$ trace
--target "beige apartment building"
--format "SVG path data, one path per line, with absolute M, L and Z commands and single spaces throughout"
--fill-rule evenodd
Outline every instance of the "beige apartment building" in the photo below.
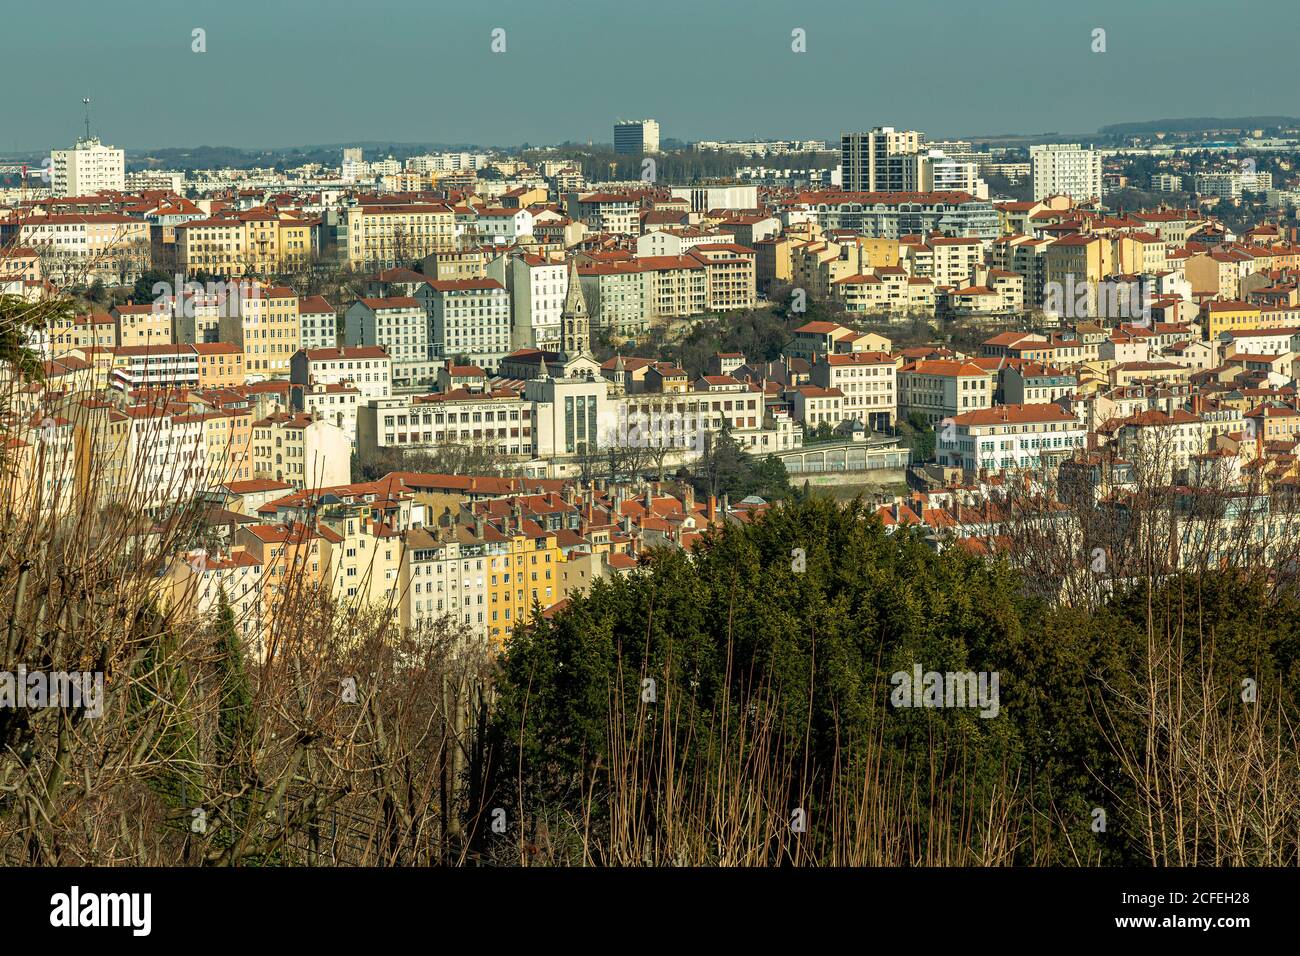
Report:
M 170 309 L 160 309 L 151 304 L 136 305 L 122 304 L 112 308 L 109 314 L 114 318 L 116 344 L 121 347 L 129 347 L 173 344 L 173 317 Z
M 317 220 L 300 220 L 266 210 L 250 210 L 231 216 L 212 217 L 178 224 L 175 228 L 177 257 L 182 270 L 187 273 L 203 273 L 226 277 L 267 274 L 307 262 L 318 252 L 319 224 Z
M 388 268 L 406 265 L 435 253 L 450 252 L 456 248 L 456 217 L 453 207 L 440 203 L 362 205 L 349 208 L 346 214 L 346 245 L 348 261 L 355 269 Z
M 1086 286 L 1094 286 L 1114 271 L 1112 242 L 1099 236 L 1078 234 L 1064 236 L 1046 248 L 1044 274 L 1045 290 L 1049 287 L 1060 290 L 1055 298 L 1044 291 L 1044 303 L 1050 305 L 1049 299 L 1058 298 L 1073 311 L 1076 293 L 1071 292 Z M 1074 315 L 1075 319 L 1091 317 Z
M 51 357 L 56 358 L 75 349 L 98 348 L 114 348 L 117 344 L 117 321 L 111 314 L 93 313 L 88 315 L 75 316 L 66 321 L 56 321 L 51 323 L 47 330 L 47 336 Z
M 253 423 L 253 477 L 287 482 L 297 490 L 342 485 L 350 482 L 351 442 L 340 427 L 310 413 L 286 413 L 273 414 Z
M 237 315 L 222 314 L 220 321 L 220 340 L 240 346 L 244 354 L 244 365 L 246 374 L 257 379 L 289 374 L 292 356 L 300 349 L 300 333 L 299 300 L 295 292 L 287 287 L 272 287 L 255 281 L 250 284 L 250 292 L 238 299 Z
M 929 277 L 912 277 L 903 268 L 895 266 L 877 269 L 865 274 L 858 274 L 839 279 L 832 284 L 831 299 L 841 305 L 846 311 L 856 313 L 887 313 L 903 315 L 913 313 L 933 314 L 936 302 L 935 282 Z
M 733 243 L 708 243 L 696 245 L 689 254 L 705 264 L 707 295 L 707 308 L 711 311 L 726 311 L 752 308 L 756 301 L 755 268 L 755 255 L 752 249 Z
M 706 264 L 699 259 L 689 256 L 677 257 L 667 256 L 642 258 L 637 261 L 648 270 L 650 313 L 652 320 L 678 318 L 704 313 L 708 307 L 708 274 Z

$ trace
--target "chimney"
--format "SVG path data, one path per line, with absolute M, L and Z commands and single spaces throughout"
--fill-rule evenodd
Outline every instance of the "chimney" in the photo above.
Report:
M 481 540 L 484 535 L 484 521 L 481 515 L 475 515 L 474 520 L 474 527 L 475 537 Z
M 721 500 L 721 509 L 724 519 L 729 512 L 729 494 L 723 493 Z
M 651 488 L 648 485 L 644 497 L 644 508 L 647 513 L 651 512 L 653 503 L 653 497 Z
M 711 494 L 707 497 L 705 514 L 707 521 L 712 522 L 717 518 L 717 500 L 715 496 Z

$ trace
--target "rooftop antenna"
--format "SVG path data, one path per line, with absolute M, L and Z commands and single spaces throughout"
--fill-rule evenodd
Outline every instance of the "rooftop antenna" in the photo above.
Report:
M 91 138 L 90 127 L 90 110 L 91 98 L 83 98 L 83 104 L 85 112 L 85 139 L 89 140 Z

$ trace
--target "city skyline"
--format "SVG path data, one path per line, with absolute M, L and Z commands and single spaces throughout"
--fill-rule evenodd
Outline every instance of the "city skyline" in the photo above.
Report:
M 68 62 L 52 71 L 47 53 L 28 46 L 7 50 L 16 75 L 37 78 L 25 92 L 21 121 L 0 146 L 18 152 L 67 147 L 82 130 L 81 97 L 95 99 L 94 130 L 108 142 L 134 150 L 209 145 L 270 149 L 336 142 L 464 143 L 482 146 L 607 141 L 615 119 L 642 115 L 660 120 L 663 139 L 827 138 L 844 130 L 886 125 L 925 130 L 936 138 L 1086 132 L 1107 124 L 1172 117 L 1241 115 L 1240 102 L 1220 77 L 1250 70 L 1254 91 L 1250 113 L 1286 115 L 1300 69 L 1286 54 L 1285 39 L 1300 22 L 1300 10 L 1272 0 L 1253 5 L 1275 28 L 1245 38 L 1210 30 L 1196 11 L 1215 9 L 1203 0 L 1183 4 L 1178 18 L 1108 0 L 1075 12 L 1019 0 L 995 3 L 960 29 L 928 35 L 925 46 L 877 39 L 909 37 L 918 23 L 949 15 L 937 0 L 869 13 L 850 3 L 829 3 L 813 11 L 761 0 L 740 11 L 665 0 L 654 18 L 582 0 L 563 4 L 560 12 L 506 4 L 498 9 L 445 9 L 408 0 L 380 0 L 358 18 L 356 6 L 336 1 L 257 8 L 245 0 L 171 8 L 146 0 L 129 0 L 110 9 L 76 1 L 59 35 Z M 145 67 L 105 72 L 95 54 L 106 44 Z M 41 27 L 41 13 L 24 6 L 8 15 L 13 37 Z M 1183 70 L 1199 44 L 1216 48 L 1215 71 Z M 673 69 L 661 58 L 632 59 L 615 39 L 627 31 L 635 49 L 671 53 Z M 466 77 L 474 94 L 472 110 L 461 95 L 445 104 L 438 93 L 444 79 L 456 90 Z M 540 110 L 528 95 L 540 86 L 553 92 Z M 1178 85 L 1136 82 L 1178 71 Z M 1104 30 L 1105 52 L 1094 52 L 1096 29 Z M 856 69 L 862 83 L 844 82 Z

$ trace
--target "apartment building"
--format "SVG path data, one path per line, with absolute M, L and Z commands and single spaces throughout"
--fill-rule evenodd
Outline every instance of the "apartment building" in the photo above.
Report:
M 1038 362 L 1020 362 L 1006 367 L 1002 374 L 1003 401 L 1008 404 L 1039 404 L 1048 403 L 1073 394 L 1077 386 L 1076 378 L 1056 367 Z
M 308 386 L 319 384 L 329 385 L 349 382 L 359 390 L 362 402 L 389 397 L 392 393 L 392 360 L 383 348 L 376 346 L 338 346 L 333 348 L 300 350 L 291 359 L 290 381 L 297 385 Z
M 475 538 L 473 526 L 436 526 L 412 529 L 405 533 L 398 582 L 400 593 L 400 624 L 405 632 L 419 632 L 445 621 L 461 626 L 479 643 L 486 644 L 488 633 L 487 579 L 488 545 L 481 535 Z
M 273 412 L 282 411 L 305 412 L 334 424 L 342 430 L 355 448 L 357 438 L 357 413 L 362 403 L 360 390 L 351 382 L 329 383 L 317 382 L 308 386 L 278 379 L 249 385 L 235 391 L 254 402 L 258 418 L 265 417 Z
M 1044 255 L 1044 275 L 1043 308 L 1049 313 L 1076 319 L 1095 318 L 1096 305 L 1099 300 L 1095 293 L 1083 300 L 1085 315 L 1077 314 L 1079 299 L 1074 290 L 1096 289 L 1105 277 L 1113 273 L 1112 244 L 1102 237 L 1095 235 L 1071 234 L 1059 239 L 1047 246 Z
M 1114 434 L 1113 441 L 1120 457 L 1130 462 L 1146 480 L 1173 481 L 1186 470 L 1192 457 L 1210 450 L 1208 425 L 1200 415 L 1181 409 L 1174 409 L 1168 412 L 1158 409 L 1149 409 L 1135 414 L 1122 422 Z
M 476 210 L 476 216 L 473 232 L 473 238 L 476 242 L 491 245 L 509 245 L 517 243 L 533 234 L 534 220 L 533 214 L 527 208 L 508 208 L 488 207 Z
M 932 236 L 925 243 L 931 253 L 924 267 L 920 266 L 912 270 L 915 276 L 932 278 L 936 285 L 961 288 L 973 284 L 977 268 L 983 264 L 985 244 L 978 239 L 965 237 Z M 914 250 L 906 246 L 910 256 Z
M 948 359 L 916 361 L 903 366 L 897 373 L 898 415 L 904 418 L 916 413 L 933 426 L 945 419 L 968 412 L 992 407 L 996 376 L 974 362 Z
M 659 123 L 651 118 L 631 121 L 619 121 L 613 125 L 613 143 L 615 152 L 620 154 L 639 155 L 659 152 L 660 136 Z
M 842 354 L 822 354 L 811 365 L 811 383 L 823 389 L 838 391 L 842 398 L 841 406 L 845 420 L 856 421 L 875 431 L 885 431 L 893 428 L 897 413 L 897 374 L 899 362 L 887 352 L 868 352 Z
M 76 315 L 65 321 L 52 321 L 46 331 L 48 357 L 56 358 L 71 351 L 92 348 L 113 348 L 118 344 L 117 333 L 117 321 L 112 315 L 103 313 L 93 313 L 86 315 Z
M 122 455 L 121 464 L 105 463 L 109 470 L 116 473 L 118 490 L 126 492 L 130 500 L 145 508 L 161 508 L 188 499 L 205 486 L 207 449 L 202 416 L 190 412 L 188 407 L 160 400 L 123 407 L 121 411 L 126 417 L 123 442 L 91 442 L 88 446 L 104 453 Z M 94 473 L 95 463 L 91 462 L 86 473 Z
M 79 139 L 70 150 L 52 150 L 50 157 L 50 179 L 51 195 L 55 197 L 91 196 L 108 191 L 122 192 L 125 188 L 125 167 L 124 150 L 105 145 L 96 137 L 88 136 Z
M 298 295 L 289 287 L 274 287 L 250 280 L 249 293 L 234 300 L 236 308 L 224 310 L 219 320 L 220 341 L 238 344 L 244 353 L 246 374 L 261 379 L 289 374 L 292 357 L 300 350 L 300 320 L 298 310 Z
M 1059 404 L 1004 404 L 959 414 L 936 430 L 936 460 L 942 465 L 962 468 L 965 473 L 975 475 L 1013 470 L 1040 469 L 1057 464 L 1085 447 L 1087 436 L 1087 428 Z
M 803 385 L 784 391 L 784 397 L 791 403 L 795 420 L 803 424 L 806 432 L 815 431 L 823 427 L 836 428 L 845 420 L 843 405 L 843 396 L 838 388 L 825 388 L 813 385 Z
M 602 233 L 636 235 L 640 233 L 641 196 L 618 193 L 606 193 L 598 192 L 583 194 L 574 192 L 569 194 L 566 206 L 569 216 L 586 224 L 589 228 Z
M 461 388 L 445 392 L 371 400 L 358 409 L 357 430 L 359 451 L 363 456 L 387 449 L 466 445 L 490 448 L 502 455 L 532 457 L 535 453 L 533 426 L 534 405 L 514 389 L 502 388 L 475 390 Z
M 186 346 L 196 353 L 198 364 L 198 388 L 203 389 L 233 387 L 243 385 L 246 377 L 244 353 L 237 344 L 226 342 L 204 342 Z
M 1082 148 L 1076 143 L 1035 145 L 1030 147 L 1033 195 L 1035 200 L 1041 200 L 1051 196 L 1066 195 L 1077 201 L 1099 199 L 1102 194 L 1102 164 L 1100 152 Z
M 733 243 L 718 243 L 714 242 L 695 245 L 688 255 L 704 263 L 706 279 L 706 307 L 708 311 L 718 312 L 753 308 L 756 302 L 756 289 L 755 254 L 752 249 Z
M 512 316 L 511 349 L 530 348 L 558 352 L 561 342 L 561 321 L 568 284 L 568 269 L 564 262 L 557 262 L 530 253 L 512 252 L 495 257 L 487 266 L 487 275 L 505 287 L 509 294 Z
M 173 345 L 173 319 L 170 311 L 165 311 L 156 304 L 133 305 L 121 304 L 113 307 L 108 314 L 114 319 L 115 325 L 114 337 L 118 345 L 125 347 L 142 347 L 154 345 Z
M 892 344 L 889 339 L 876 333 L 862 333 L 830 321 L 812 321 L 795 329 L 791 341 L 783 351 L 786 356 L 811 360 L 816 354 L 890 351 Z
M 1260 308 L 1249 303 L 1235 300 L 1213 300 L 1204 305 L 1205 321 L 1208 338 L 1211 342 L 1221 341 L 1224 334 L 1262 328 L 1271 324 L 1263 319 Z
M 442 203 L 374 204 L 349 207 L 345 215 L 347 256 L 350 265 L 358 269 L 377 269 L 407 266 L 432 254 L 453 251 L 456 246 L 456 219 L 453 207 Z
M 145 221 L 114 213 L 31 216 L 21 220 L 17 228 L 17 244 L 34 250 L 39 257 L 42 276 L 59 286 L 89 285 L 99 280 L 106 285 L 131 285 L 149 268 L 151 251 L 150 226 Z
M 286 482 L 297 490 L 347 484 L 350 480 L 351 442 L 340 427 L 310 413 L 282 412 L 272 414 L 253 423 L 252 461 L 254 477 Z
M 786 225 L 799 221 L 811 222 L 823 230 L 844 230 L 864 236 L 897 239 L 910 235 L 929 235 L 936 232 L 947 236 L 968 236 L 991 241 L 999 235 L 998 217 L 990 201 L 976 198 L 964 192 L 853 192 L 827 191 L 802 193 L 783 209 L 782 218 Z
M 182 388 L 197 388 L 199 384 L 199 355 L 192 345 L 167 345 L 118 346 L 112 353 L 112 364 L 109 380 L 112 387 L 126 392 L 144 388 L 177 389 Z
M 345 314 L 345 340 L 349 346 L 381 346 L 391 359 L 393 382 L 397 387 L 431 382 L 436 375 L 436 364 L 430 355 L 429 324 L 423 304 L 414 297 L 399 296 L 382 298 L 362 298 L 352 305 Z
M 298 219 L 265 209 L 253 209 L 178 223 L 174 226 L 176 253 L 182 270 L 186 273 L 200 273 L 229 277 L 269 274 L 276 271 L 305 264 L 319 251 L 319 221 Z
M 245 546 L 235 546 L 226 551 L 213 552 L 195 548 L 172 557 L 162 575 L 161 589 L 162 599 L 168 611 L 180 625 L 196 626 L 212 621 L 223 593 L 233 615 L 237 632 L 252 649 L 265 640 L 264 617 L 261 601 L 264 566 L 261 560 Z
M 253 460 L 252 447 L 254 414 L 250 408 L 223 408 L 197 411 L 192 414 L 201 425 L 204 456 L 202 486 L 208 490 L 222 484 L 250 480 L 253 476 Z
M 501 282 L 491 278 L 458 280 L 432 280 L 419 287 L 416 297 L 424 309 L 430 328 L 430 359 L 437 363 L 462 355 L 484 367 L 495 368 L 512 349 L 512 322 L 510 294 Z
M 650 325 L 650 293 L 653 283 L 649 268 L 639 260 L 600 262 L 578 266 L 579 280 L 590 311 L 593 327 L 604 330 L 622 338 L 634 338 L 648 332 Z
M 651 321 L 686 317 L 703 313 L 708 309 L 708 274 L 706 262 L 692 256 L 645 257 L 638 260 L 646 270 Z
M 844 277 L 831 282 L 830 297 L 846 311 L 853 313 L 882 313 L 901 315 L 918 313 L 933 314 L 936 306 L 936 291 L 934 281 L 927 277 L 912 277 L 901 267 L 886 267 Z
M 903 161 L 905 157 L 913 157 L 920 152 L 924 136 L 917 131 L 897 130 L 892 127 L 876 127 L 869 132 L 841 134 L 841 184 L 846 191 L 859 192 L 919 191 L 919 183 L 913 178 L 909 178 L 910 164 Z
M 300 323 L 299 346 L 303 349 L 331 348 L 338 345 L 337 313 L 332 305 L 321 295 L 298 299 L 298 315 Z

